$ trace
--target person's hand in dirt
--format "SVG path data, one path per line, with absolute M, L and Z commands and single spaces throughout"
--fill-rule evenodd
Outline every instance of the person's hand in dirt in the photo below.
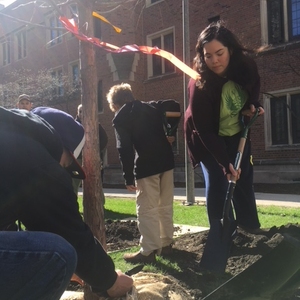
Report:
M 131 276 L 126 275 L 119 270 L 116 270 L 118 276 L 114 284 L 111 288 L 107 290 L 107 294 L 112 298 L 121 297 L 125 295 L 126 293 L 130 291 L 133 285 L 133 280 Z

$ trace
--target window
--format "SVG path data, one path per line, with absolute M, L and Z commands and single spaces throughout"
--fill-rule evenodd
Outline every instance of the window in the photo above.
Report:
M 294 91 L 290 91 L 278 93 L 271 93 L 265 96 L 265 111 L 266 109 L 265 118 L 266 118 L 265 123 L 267 127 L 266 130 L 268 138 L 267 144 L 269 147 L 284 146 L 291 146 L 295 145 L 300 144 L 300 90 L 296 90 Z
M 261 9 L 262 39 L 264 44 L 278 44 L 292 41 L 300 38 L 300 0 L 261 0 Z
M 62 69 L 52 70 L 51 74 L 53 81 L 53 96 L 62 96 L 64 95 L 63 78 L 63 73 Z
M 62 36 L 63 32 L 61 28 L 63 27 L 61 23 L 57 17 L 53 16 L 52 16 L 48 18 L 49 26 L 54 29 L 50 29 L 49 42 L 50 46 L 56 45 L 62 42 Z
M 70 4 L 69 9 L 70 7 L 70 18 L 74 18 L 75 21 L 78 25 L 78 9 L 77 4 Z
M 296 38 L 300 38 L 300 0 L 291 0 L 293 1 L 289 1 L 289 7 L 288 11 L 289 15 L 289 31 L 290 29 L 289 35 L 292 39 Z
M 175 67 L 172 63 L 165 59 L 159 56 L 155 55 L 152 55 L 148 57 L 148 75 L 149 77 L 153 77 L 171 73 L 175 72 Z M 174 54 L 174 37 L 173 28 L 172 28 L 161 33 L 149 36 L 148 35 L 147 41 L 148 39 L 148 44 L 153 47 L 157 47 L 161 49 L 165 50 L 173 54 Z
M 78 8 L 77 4 L 71 4 L 67 7 L 69 7 L 69 9 L 66 14 L 66 15 L 69 19 L 73 19 L 76 25 L 77 23 L 77 26 L 79 22 L 78 15 Z M 67 38 L 71 38 L 75 37 L 73 33 L 69 32 L 67 34 Z
M 11 49 L 10 45 L 10 41 L 8 40 L 4 41 L 6 42 L 1 43 L 1 49 L 2 61 L 2 65 L 4 66 L 8 64 L 10 64 L 11 60 L 10 55 L 10 49 Z
M 78 88 L 80 85 L 80 74 L 79 65 L 76 61 L 76 63 L 74 63 L 70 65 L 70 69 L 72 81 L 73 88 Z
M 162 0 L 146 0 L 146 7 L 151 6 L 153 4 L 164 1 Z
M 26 31 L 21 31 L 17 33 L 16 32 L 15 38 L 16 36 L 16 55 L 15 57 L 19 60 L 26 57 L 27 55 L 27 40 Z

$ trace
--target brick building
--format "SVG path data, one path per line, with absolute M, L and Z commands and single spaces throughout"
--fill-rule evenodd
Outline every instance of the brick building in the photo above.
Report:
M 190 65 L 195 54 L 194 50 L 198 34 L 212 21 L 222 19 L 232 31 L 236 33 L 244 44 L 250 48 L 271 45 L 260 52 L 256 59 L 261 77 L 261 100 L 265 109 L 265 116 L 257 121 L 252 127 L 253 154 L 256 182 L 293 182 L 300 181 L 300 16 L 300 0 L 233 0 L 211 1 L 185 0 L 189 23 L 183 25 L 183 1 L 175 0 L 135 0 L 116 4 L 112 1 L 97 1 L 95 9 L 112 23 L 122 29 L 122 33 L 116 33 L 112 26 L 94 19 L 95 36 L 106 42 L 118 46 L 135 44 L 140 45 L 157 46 L 175 54 L 179 59 L 183 60 L 183 48 L 187 49 Z M 28 68 L 34 72 L 40 68 L 48 68 L 59 74 L 69 74 L 74 80 L 78 79 L 79 61 L 79 42 L 75 37 L 63 30 L 56 29 L 59 25 L 55 11 L 50 6 L 46 8 L 33 3 L 29 5 L 17 6 L 30 1 L 18 0 L 15 3 L 0 11 L 0 84 L 6 80 L 4 73 L 11 69 Z M 112 85 L 123 82 L 131 83 L 136 98 L 145 101 L 173 98 L 179 101 L 184 109 L 184 90 L 183 72 L 159 57 L 140 53 L 113 53 L 97 47 L 98 93 L 99 120 L 108 133 L 109 139 L 106 161 L 107 167 L 104 179 L 106 183 L 122 182 L 119 159 L 115 146 L 114 132 L 111 123 L 113 116 L 105 100 L 105 95 Z M 175 182 L 184 181 L 184 140 L 181 120 L 177 137 Z M 63 100 L 59 107 L 74 115 L 81 99 L 75 98 L 66 103 Z M 63 13 L 70 17 L 77 12 L 76 4 L 59 6 Z M 195 181 L 202 181 L 200 168 L 195 171 Z M 183 45 L 183 29 L 188 29 L 189 35 L 184 38 L 188 45 Z M 16 21 L 3 15 L 8 15 L 27 22 Z M 41 28 L 32 24 L 41 24 Z

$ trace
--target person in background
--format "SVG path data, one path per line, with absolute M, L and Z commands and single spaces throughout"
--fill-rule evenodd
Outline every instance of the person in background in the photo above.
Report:
M 100 123 L 99 124 L 99 138 L 100 148 L 99 146 L 101 164 L 100 169 L 101 167 L 101 179 L 103 185 L 104 170 L 104 166 L 103 162 L 105 153 L 107 148 L 108 138 L 106 131 L 104 129 Z M 82 109 L 82 104 L 79 104 L 77 108 L 77 114 L 75 118 L 76 122 L 82 123 L 83 112 Z M 77 193 L 80 185 L 81 180 L 74 179 L 73 182 L 74 191 Z M 77 159 L 80 164 L 82 164 L 82 151 Z
M 194 168 L 200 163 L 204 175 L 206 191 L 207 210 L 209 221 L 213 219 L 222 219 L 223 208 L 230 175 L 238 176 L 239 180 L 237 182 L 233 198 L 233 202 L 238 226 L 250 232 L 258 232 L 260 227 L 257 211 L 256 202 L 253 186 L 253 170 L 250 134 L 248 136 L 241 164 L 240 170 L 234 170 L 234 163 L 243 126 L 243 122 L 247 122 L 247 117 L 243 117 L 242 112 L 247 111 L 247 116 L 251 118 L 259 107 L 259 115 L 264 115 L 264 110 L 259 102 L 260 78 L 255 61 L 250 55 L 254 52 L 246 48 L 240 43 L 235 35 L 220 22 L 211 24 L 200 33 L 196 46 L 196 56 L 194 60 L 194 67 L 199 73 L 201 78 L 197 81 L 191 79 L 188 86 L 189 104 L 185 113 L 184 130 L 190 157 Z
M 82 180 L 78 178 L 72 178 L 72 183 L 74 192 L 78 195 L 78 191 L 80 186 L 82 182 Z M 77 108 L 77 114 L 74 119 L 81 124 L 82 108 L 82 104 L 79 104 Z M 77 159 L 78 164 L 82 166 L 82 151 L 81 151 L 78 156 Z
M 32 107 L 32 102 L 29 95 L 25 94 L 23 94 L 18 97 L 17 108 L 20 109 L 24 109 L 30 111 L 31 111 Z
M 85 173 L 75 159 L 82 149 L 85 139 L 83 126 L 74 120 L 72 116 L 62 111 L 47 107 L 38 107 L 29 112 L 25 110 L 14 109 L 10 110 L 0 107 L 0 138 L 2 142 L 0 149 L 1 160 L 0 168 L 3 175 L 0 181 L 0 228 L 4 228 L 19 219 L 26 228 L 26 232 L 1 232 L 0 244 L 5 244 L 0 251 L 0 255 L 4 250 L 5 255 L 0 256 L 0 273 L 3 277 L 1 288 L 2 299 L 25 299 L 29 295 L 39 295 L 31 299 L 58 299 L 69 281 L 74 271 L 97 294 L 107 294 L 111 297 L 120 297 L 130 290 L 133 284 L 132 278 L 116 270 L 113 262 L 89 228 L 83 221 L 78 208 L 77 197 L 72 188 L 72 177 L 84 179 Z
M 168 139 L 173 141 L 175 137 L 166 137 L 163 127 L 163 119 L 162 114 L 158 108 L 162 102 L 157 102 L 157 108 L 154 107 L 155 103 L 151 104 L 134 99 L 130 84 L 123 83 L 111 87 L 107 95 L 107 100 L 111 110 L 116 113 L 113 121 L 117 142 L 117 147 L 122 165 L 125 184 L 128 191 L 136 192 L 136 199 L 137 221 L 139 230 L 141 235 L 140 240 L 140 250 L 135 253 L 125 253 L 124 258 L 127 262 L 136 263 L 152 263 L 156 261 L 156 254 L 161 255 L 167 255 L 171 253 L 172 249 L 174 227 L 173 224 L 173 200 L 174 184 L 173 180 L 174 158 L 171 145 Z

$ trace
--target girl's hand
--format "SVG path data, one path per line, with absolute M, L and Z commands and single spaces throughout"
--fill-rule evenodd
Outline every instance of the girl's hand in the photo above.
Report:
M 256 111 L 256 109 L 254 105 L 252 103 L 250 106 L 250 109 L 242 111 L 242 114 L 245 116 L 247 116 L 251 118 L 253 117 Z M 261 107 L 259 107 L 259 111 L 258 114 L 259 116 L 264 114 L 264 109 Z
M 227 174 L 226 177 L 227 175 L 227 180 L 230 181 L 231 181 L 231 178 L 234 177 L 236 182 L 240 177 L 241 171 L 241 169 L 235 170 L 232 164 L 230 162 L 229 167 L 229 169 L 231 173 Z

